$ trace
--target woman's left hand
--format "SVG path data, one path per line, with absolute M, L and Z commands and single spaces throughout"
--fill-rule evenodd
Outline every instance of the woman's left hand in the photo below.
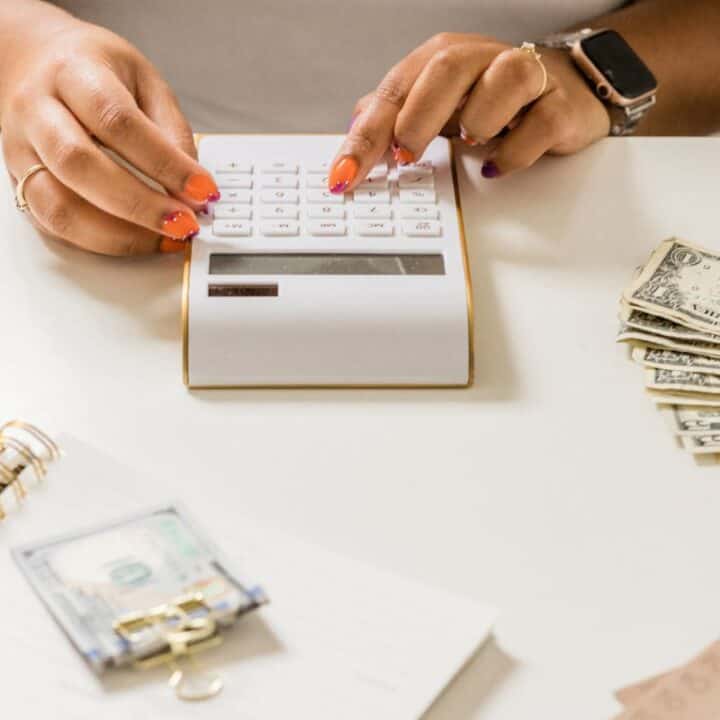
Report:
M 440 33 L 417 48 L 390 70 L 376 90 L 357 102 L 351 128 L 334 162 L 329 178 L 329 189 L 334 192 L 343 192 L 357 186 L 391 146 L 397 163 L 406 164 L 419 160 L 428 144 L 439 134 L 458 134 L 470 145 L 486 146 L 482 175 L 491 178 L 529 167 L 545 153 L 572 154 L 609 133 L 609 112 L 589 87 L 566 51 L 538 48 L 543 57 L 540 61 L 531 53 L 481 35 Z M 547 71 L 547 83 L 541 63 Z M 497 138 L 506 127 L 509 131 Z

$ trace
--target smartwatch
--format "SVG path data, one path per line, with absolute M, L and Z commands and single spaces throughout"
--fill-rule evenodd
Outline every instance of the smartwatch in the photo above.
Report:
M 576 32 L 550 35 L 537 43 L 542 46 L 569 50 L 573 61 L 586 78 L 598 97 L 607 105 L 611 122 L 610 135 L 623 136 L 632 134 L 641 120 L 656 102 L 657 82 L 650 70 L 619 33 L 608 29 L 595 30 L 586 28 Z

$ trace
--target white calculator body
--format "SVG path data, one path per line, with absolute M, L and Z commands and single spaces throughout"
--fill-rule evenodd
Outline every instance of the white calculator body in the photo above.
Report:
M 185 383 L 190 387 L 327 386 L 468 386 L 472 381 L 471 289 L 465 244 L 455 186 L 451 144 L 441 137 L 431 143 L 419 164 L 400 168 L 389 162 L 380 163 L 357 191 L 336 196 L 327 191 L 328 166 L 344 138 L 336 135 L 203 135 L 198 141 L 200 163 L 214 173 L 222 196 L 211 217 L 201 218 L 201 229 L 186 257 L 183 306 Z

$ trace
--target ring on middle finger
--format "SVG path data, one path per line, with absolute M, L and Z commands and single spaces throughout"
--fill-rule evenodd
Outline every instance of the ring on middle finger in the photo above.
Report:
M 542 71 L 543 75 L 542 84 L 540 90 L 536 95 L 536 99 L 541 97 L 546 91 L 548 83 L 548 73 L 546 68 L 541 59 L 541 54 L 537 52 L 535 44 L 531 42 L 523 42 L 517 49 L 530 55 L 536 60 Z

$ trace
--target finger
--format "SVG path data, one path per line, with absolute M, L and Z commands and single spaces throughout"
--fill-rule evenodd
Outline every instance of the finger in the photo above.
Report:
M 27 138 L 41 160 L 61 183 L 91 204 L 112 215 L 155 232 L 182 240 L 190 238 L 200 230 L 193 211 L 181 202 L 153 189 L 115 162 L 91 141 L 84 129 L 67 109 L 54 99 L 46 99 L 38 103 L 26 129 Z
M 151 254 L 159 251 L 166 252 L 176 250 L 174 245 L 165 243 L 157 233 L 139 227 L 103 212 L 83 199 L 63 185 L 47 170 L 34 173 L 26 182 L 23 191 L 29 207 L 29 218 L 40 231 L 55 238 L 63 240 L 83 249 L 100 254 L 118 256 Z M 9 170 L 16 182 L 28 168 L 41 162 L 39 158 L 28 145 L 16 150 L 7 150 L 5 154 Z
M 171 193 L 196 209 L 220 198 L 214 179 L 185 151 L 172 142 L 163 130 L 140 110 L 130 92 L 109 68 L 89 63 L 75 63 L 58 74 L 58 92 L 61 99 L 89 132 Z M 163 99 L 158 97 L 155 108 Z
M 356 118 L 332 164 L 328 185 L 331 192 L 342 193 L 357 186 L 391 146 L 396 118 L 413 84 L 441 40 L 434 38 L 417 48 L 389 71 L 375 91 L 371 95 L 360 114 Z M 399 162 L 412 161 L 399 150 L 395 157 Z
M 508 49 L 498 55 L 479 79 L 469 96 L 460 115 L 461 133 L 468 144 L 483 144 L 496 135 L 509 124 L 522 108 L 537 99 L 538 93 L 543 87 L 545 74 L 538 60 L 531 53 L 515 49 Z M 552 78 L 548 78 L 548 91 L 553 90 Z
M 565 101 L 557 97 L 555 93 L 550 93 L 542 98 L 525 113 L 516 127 L 500 140 L 485 161 L 482 170 L 483 177 L 492 178 L 531 166 L 544 154 L 562 141 L 570 131 L 570 110 Z
M 171 88 L 157 72 L 154 68 L 150 67 L 140 80 L 138 86 L 138 99 L 140 109 L 161 129 L 172 144 L 179 148 L 191 158 L 197 161 L 197 150 L 192 129 L 180 108 L 177 98 Z
M 439 134 L 478 79 L 501 49 L 497 46 L 480 41 L 453 45 L 434 55 L 423 70 L 411 90 L 403 107 L 398 115 L 395 127 L 396 142 L 416 159 L 420 158 L 430 141 Z

